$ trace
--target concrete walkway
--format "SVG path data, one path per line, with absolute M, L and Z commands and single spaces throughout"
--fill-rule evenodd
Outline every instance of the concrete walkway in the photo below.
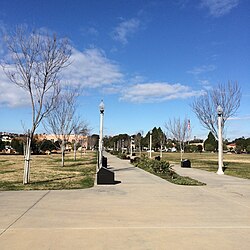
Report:
M 177 171 L 195 178 L 207 183 L 209 185 L 199 187 L 177 186 L 134 167 L 127 162 L 107 154 L 109 167 L 115 172 L 116 180 L 122 183 L 109 186 L 98 186 L 85 190 L 57 191 L 34 191 L 0 192 L 0 249 L 116 249 L 236 249 L 250 249 L 250 181 L 227 176 L 219 176 L 215 174 L 192 169 L 183 169 L 176 167 Z

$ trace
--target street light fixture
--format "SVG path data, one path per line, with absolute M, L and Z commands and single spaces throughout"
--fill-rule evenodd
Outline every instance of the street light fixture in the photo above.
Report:
M 223 169 L 223 148 L 222 131 L 222 122 L 223 110 L 221 106 L 220 105 L 217 107 L 218 123 L 218 169 L 217 173 L 218 175 L 222 175 L 224 174 Z
M 223 108 L 219 105 L 217 108 L 217 112 L 218 116 L 222 116 L 223 112 Z
M 101 100 L 101 103 L 99 105 L 100 113 L 102 113 L 103 115 L 105 106 L 103 100 Z
M 105 108 L 103 100 L 101 100 L 101 102 L 99 106 L 100 114 L 100 128 L 99 145 L 99 157 L 98 168 L 100 169 L 102 167 L 102 163 L 103 149 L 103 122 L 104 112 L 104 108 Z

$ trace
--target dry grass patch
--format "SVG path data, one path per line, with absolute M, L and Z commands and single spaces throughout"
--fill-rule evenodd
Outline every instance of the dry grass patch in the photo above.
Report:
M 60 167 L 61 161 L 60 154 L 44 155 L 33 155 L 31 162 L 31 172 L 30 177 L 31 183 L 26 185 L 22 185 L 23 177 L 23 170 L 24 158 L 20 155 L 0 155 L 0 190 L 41 190 L 64 189 L 73 189 L 88 188 L 93 186 L 94 182 L 96 167 L 96 152 L 89 151 L 80 158 L 80 154 L 75 162 L 73 158 L 73 154 L 70 153 L 65 155 L 65 167 Z
M 250 179 L 250 155 L 248 154 L 224 154 L 224 156 L 225 174 L 242 178 Z M 189 159 L 191 161 L 192 167 L 197 168 L 208 171 L 215 172 L 218 170 L 218 162 L 217 153 L 206 153 L 202 152 L 204 153 L 185 153 L 184 156 L 185 159 Z M 172 164 L 180 164 L 180 154 L 178 153 L 164 153 L 163 158 L 168 161 Z

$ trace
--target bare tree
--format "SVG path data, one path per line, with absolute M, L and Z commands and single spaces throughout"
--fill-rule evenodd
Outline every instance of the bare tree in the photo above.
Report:
M 189 134 L 188 129 L 189 131 L 188 124 L 188 120 L 186 117 L 182 122 L 179 117 L 178 119 L 174 118 L 173 120 L 169 119 L 169 120 L 166 124 L 165 122 L 165 126 L 169 133 L 171 137 L 177 141 L 179 143 L 181 156 L 181 162 L 182 160 L 185 147 L 185 143 L 187 142 Z
M 206 93 L 193 101 L 192 108 L 203 127 L 204 127 L 213 133 L 216 138 L 218 138 L 218 134 L 217 132 L 218 128 L 217 117 L 217 108 L 220 104 L 223 110 L 222 128 L 224 128 L 225 124 L 229 117 L 232 117 L 237 111 L 240 105 L 241 97 L 241 90 L 237 82 L 228 81 L 228 84 L 220 84 L 210 90 L 206 91 Z
M 1 64 L 8 78 L 15 84 L 26 91 L 28 94 L 30 99 L 32 114 L 31 127 L 28 131 L 28 137 L 25 149 L 25 153 L 24 174 L 23 183 L 26 184 L 30 182 L 30 164 L 31 142 L 34 135 L 35 131 L 45 116 L 49 114 L 53 109 L 60 91 L 59 84 L 59 76 L 62 69 L 67 66 L 71 53 L 68 41 L 66 40 L 58 40 L 56 35 L 51 36 L 38 31 L 34 31 L 30 35 L 25 27 L 18 27 L 12 34 L 7 35 L 5 39 L 9 54 L 6 56 L 6 60 Z
M 74 143 L 74 160 L 76 160 L 76 153 L 77 147 L 77 143 L 81 142 L 81 153 L 82 151 L 83 144 L 82 139 L 83 136 L 87 136 L 89 133 L 90 129 L 89 129 L 87 124 L 83 122 L 79 122 L 74 128 L 73 130 L 75 138 Z
M 76 99 L 78 95 L 77 90 L 66 89 L 66 91 L 62 92 L 58 98 L 57 103 L 55 107 L 47 116 L 44 124 L 45 128 L 48 132 L 52 132 L 58 139 L 60 143 L 62 155 L 62 166 L 64 166 L 64 162 L 65 146 L 69 138 L 73 131 L 79 128 L 84 126 L 84 123 L 80 121 L 79 117 L 76 114 Z

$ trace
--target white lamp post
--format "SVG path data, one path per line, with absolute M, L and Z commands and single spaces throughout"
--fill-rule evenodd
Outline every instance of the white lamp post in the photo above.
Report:
M 148 153 L 150 153 L 149 157 L 151 160 L 152 156 L 152 130 L 150 130 L 150 146 L 149 144 L 150 148 L 150 152 Z
M 99 161 L 98 168 L 100 169 L 102 167 L 102 163 L 103 149 L 103 125 L 104 109 L 104 104 L 103 100 L 102 100 L 99 106 L 100 112 L 100 128 L 99 145 Z
M 131 135 L 130 146 L 130 159 L 132 157 L 133 151 L 133 143 L 134 139 Z
M 222 120 L 223 110 L 221 106 L 220 105 L 217 107 L 218 121 L 218 169 L 217 173 L 218 175 L 222 175 L 224 174 L 223 169 L 223 149 L 222 132 Z

